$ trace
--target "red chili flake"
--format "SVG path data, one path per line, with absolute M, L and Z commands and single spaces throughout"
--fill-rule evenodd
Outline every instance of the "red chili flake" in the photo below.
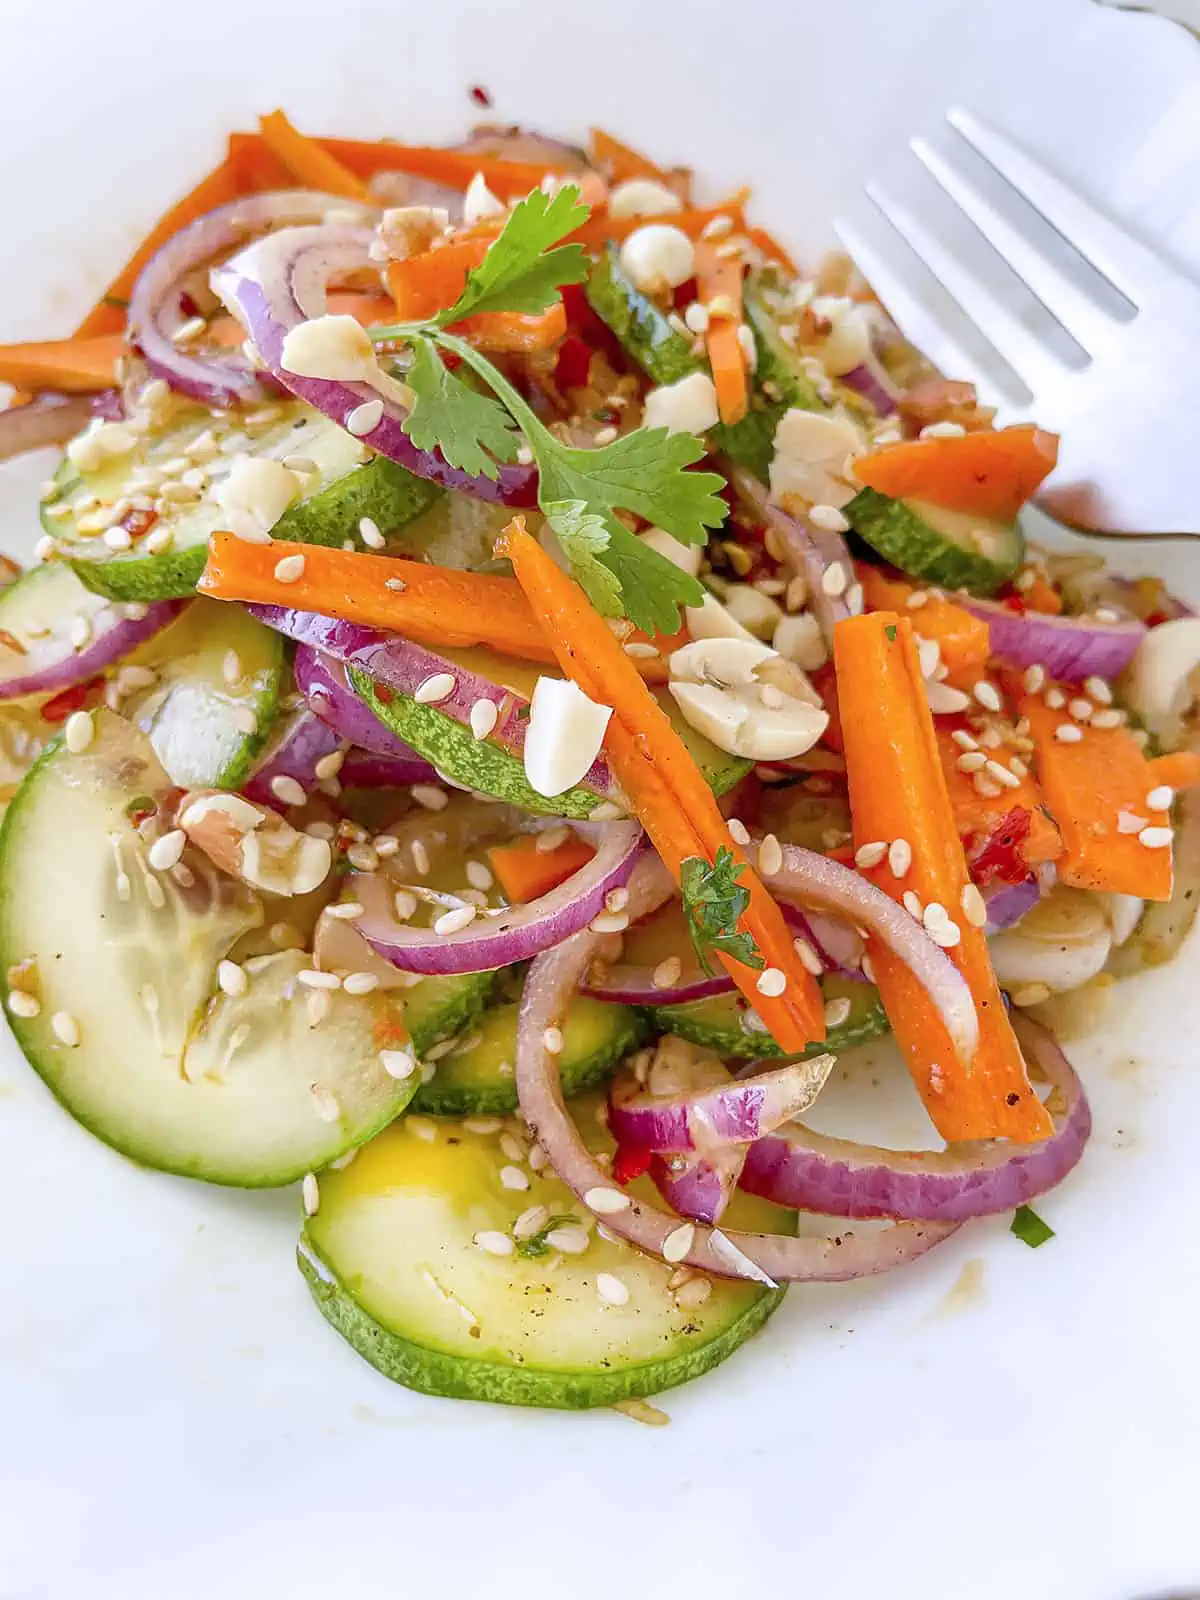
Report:
M 1030 835 L 1032 815 L 1025 807 L 1014 807 L 1005 814 L 977 848 L 973 842 L 968 852 L 968 861 L 972 877 L 977 885 L 985 887 L 997 880 L 1009 883 L 1022 883 L 1029 875 L 1029 867 L 1019 849 Z
M 490 108 L 493 104 L 492 97 L 484 86 L 477 84 L 469 86 L 469 96 L 474 104 L 483 108 Z
M 1022 598 L 1016 594 L 1010 594 L 1002 597 L 999 603 L 1007 609 L 1019 615 L 1025 614 L 1028 608 Z
M 560 391 L 586 387 L 589 380 L 593 349 L 586 341 L 574 334 L 568 334 L 563 340 L 559 348 L 554 369 L 554 382 Z
M 652 1152 L 632 1146 L 618 1146 L 612 1160 L 611 1175 L 618 1184 L 626 1185 L 645 1174 L 649 1170 L 652 1160 Z
M 158 519 L 158 513 L 151 509 L 135 509 L 129 513 L 123 521 L 122 525 L 129 534 L 131 538 L 135 540 L 139 539 L 149 532 Z
M 103 689 L 104 681 L 103 676 L 97 676 L 89 680 L 73 685 L 54 696 L 46 702 L 41 711 L 42 720 L 53 725 L 63 722 L 77 710 L 84 709 L 90 699 L 98 696 Z
M 1156 627 L 1162 623 L 1172 619 L 1171 614 L 1161 610 L 1156 610 L 1147 614 L 1143 619 L 1147 627 Z
M 374 686 L 375 696 L 381 705 L 386 705 L 391 704 L 394 699 L 394 693 L 391 688 L 377 681 Z
M 698 297 L 697 282 L 695 278 L 691 278 L 675 288 L 672 295 L 672 303 L 675 310 L 681 312 Z

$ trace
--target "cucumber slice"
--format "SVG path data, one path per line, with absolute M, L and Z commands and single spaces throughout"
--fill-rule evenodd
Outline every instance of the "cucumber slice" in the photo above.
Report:
M 745 1026 L 747 1007 L 739 997 L 725 993 L 715 997 L 648 1009 L 649 1018 L 656 1030 L 674 1034 L 726 1056 L 745 1058 L 784 1058 L 786 1054 L 769 1034 Z M 830 974 L 822 978 L 819 984 L 826 1002 L 846 997 L 851 1007 L 847 1021 L 829 1030 L 826 1039 L 809 1047 L 803 1056 L 846 1050 L 887 1033 L 890 1025 L 875 986 Z
M 907 574 L 947 589 L 964 588 L 981 595 L 989 594 L 1009 580 L 1024 560 L 1025 541 L 1019 526 L 973 516 L 916 500 L 895 500 L 865 487 L 842 510 L 856 533 L 884 559 Z
M 428 507 L 442 491 L 380 455 L 365 460 L 362 442 L 305 404 L 292 401 L 262 408 L 255 423 L 233 412 L 218 415 L 188 405 L 168 427 L 150 436 L 135 454 L 109 459 L 100 471 L 81 474 L 65 459 L 55 477 L 59 493 L 41 504 L 42 521 L 83 583 L 98 593 L 127 602 L 184 596 L 192 592 L 203 568 L 209 535 L 226 521 L 210 491 L 229 471 L 240 453 L 273 458 L 296 457 L 314 464 L 315 470 L 304 475 L 305 497 L 286 512 L 272 532 L 277 537 L 315 544 L 338 545 L 349 539 L 360 545 L 359 519 L 370 516 L 385 533 L 400 526 Z M 79 519 L 122 500 L 145 494 L 135 486 L 139 473 L 191 459 L 188 449 L 199 449 L 209 484 L 198 501 L 163 511 L 152 527 L 172 534 L 171 548 L 157 555 L 109 551 L 98 534 L 81 532 Z M 210 434 L 220 446 L 215 458 L 198 441 Z
M 418 1090 L 413 1109 L 439 1115 L 506 1114 L 516 1111 L 518 1102 L 513 1076 L 519 1004 L 515 1001 L 492 1005 L 458 1046 L 439 1061 L 435 1076 Z M 630 1007 L 577 996 L 563 1023 L 564 1047 L 557 1060 L 565 1094 L 573 1095 L 601 1081 L 625 1055 L 637 1047 L 645 1033 L 644 1023 Z
M 581 1254 L 562 1254 L 537 1235 L 505 1256 L 490 1254 L 473 1241 L 489 1231 L 509 1237 L 520 1213 L 542 1205 L 555 1226 L 584 1223 L 586 1211 L 549 1169 L 530 1174 L 528 1190 L 505 1189 L 500 1170 L 510 1163 L 495 1134 L 475 1134 L 460 1123 L 436 1124 L 406 1117 L 363 1149 L 349 1168 L 321 1176 L 318 1211 L 305 1222 L 297 1258 L 322 1315 L 383 1375 L 423 1393 L 520 1405 L 580 1409 L 659 1392 L 711 1370 L 755 1332 L 780 1302 L 783 1291 L 730 1280 L 712 1280 L 710 1296 L 698 1307 L 681 1306 L 667 1285 L 673 1269 L 595 1231 Z M 792 1232 L 795 1215 L 739 1194 L 729 1207 L 730 1226 Z M 595 1120 L 596 1102 L 586 1098 L 576 1107 L 580 1127 L 593 1147 L 612 1147 Z M 628 1292 L 627 1304 L 605 1303 L 596 1290 L 600 1273 L 610 1273 Z M 630 1187 L 648 1199 L 654 1196 L 645 1179 Z
M 283 692 L 286 666 L 284 642 L 280 635 L 257 622 L 238 607 L 198 598 L 165 630 L 129 660 L 157 671 L 158 683 L 125 704 L 125 714 L 147 734 L 172 783 L 189 788 L 238 788 L 245 781 L 267 740 Z M 237 676 L 226 676 L 237 661 Z
M 326 1019 L 312 1028 L 296 975 L 312 958 L 292 950 L 251 961 L 247 994 L 234 998 L 216 991 L 214 968 L 241 936 L 264 921 L 261 899 L 217 872 L 194 850 L 185 855 L 191 883 L 148 869 L 143 842 L 129 816 L 169 783 L 146 738 L 130 724 L 101 708 L 92 745 L 75 756 L 59 741 L 39 759 L 0 828 L 0 968 L 20 970 L 23 986 L 38 991 L 42 1008 L 36 1018 L 10 1016 L 16 1039 L 30 1063 L 69 1112 L 105 1142 L 145 1165 L 226 1185 L 250 1187 L 284 1185 L 356 1146 L 391 1120 L 416 1091 L 416 1076 L 394 1081 L 379 1062 L 380 1042 L 406 1033 L 403 1004 L 394 991 L 357 997 L 335 992 Z
M 772 295 L 782 292 L 784 285 L 773 269 L 761 269 L 749 274 L 743 289 L 744 315 L 754 337 L 756 352 L 755 380 L 758 385 L 770 384 L 779 396 L 778 414 L 792 407 L 810 410 L 826 410 L 811 377 L 804 370 L 800 354 L 785 342 L 781 334 L 780 325 L 771 307 Z
M 495 971 L 440 977 L 428 977 L 404 992 L 404 1021 L 410 1035 L 413 1048 L 418 1057 L 424 1056 L 432 1047 L 456 1036 L 476 1020 L 486 1005 L 496 979 Z

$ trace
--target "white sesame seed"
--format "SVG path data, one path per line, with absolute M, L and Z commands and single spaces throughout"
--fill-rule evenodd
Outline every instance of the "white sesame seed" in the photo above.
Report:
M 629 1196 L 618 1190 L 610 1188 L 597 1186 L 586 1191 L 583 1197 L 585 1205 L 593 1212 L 601 1215 L 616 1214 L 628 1208 L 631 1203 Z
M 225 959 L 218 964 L 216 975 L 218 986 L 223 993 L 231 997 L 240 997 L 249 990 L 249 978 L 244 969 L 234 961 Z
M 824 1021 L 827 1028 L 836 1028 L 841 1026 L 848 1020 L 851 1010 L 851 1000 L 845 996 L 840 996 L 828 1002 L 824 1008 Z
M 902 897 L 902 903 L 904 907 L 915 920 L 921 921 L 923 917 L 923 908 L 922 903 L 916 893 L 911 890 L 906 890 Z
M 300 984 L 308 988 L 331 991 L 339 989 L 341 985 L 341 979 L 336 974 L 316 969 L 303 969 L 297 973 L 297 979 Z
M 1024 779 L 1028 774 L 1029 769 L 1027 763 L 1019 757 L 1014 755 L 1009 759 L 1009 769 L 1019 781 Z
M 984 927 L 987 921 L 987 908 L 983 897 L 976 885 L 969 883 L 963 889 L 960 898 L 960 905 L 964 916 L 969 924 L 975 927 Z
M 182 829 L 173 829 L 155 840 L 147 852 L 148 863 L 154 870 L 162 872 L 168 871 L 179 862 L 188 838 Z
M 1067 743 L 1081 742 L 1083 738 L 1083 730 L 1075 724 L 1071 723 L 1061 724 L 1055 729 L 1054 736 L 1058 742 Z
M 300 806 L 306 802 L 307 796 L 302 786 L 296 778 L 285 774 L 280 774 L 271 779 L 269 786 L 274 797 L 287 806 Z
M 356 437 L 362 437 L 373 431 L 381 422 L 384 411 L 383 402 L 379 400 L 371 400 L 355 407 L 344 417 L 344 425 L 347 431 Z
M 343 988 L 346 993 L 355 996 L 362 996 L 372 992 L 379 987 L 380 980 L 377 974 L 363 971 L 349 973 L 343 980 Z
M 888 861 L 889 869 L 896 878 L 903 878 L 911 868 L 913 857 L 912 847 L 908 840 L 902 837 L 892 841 L 888 850 Z
M 905 600 L 906 609 L 919 609 L 925 606 L 930 598 L 928 591 L 918 589 L 910 592 Z
M 78 1023 L 70 1013 L 59 1011 L 52 1015 L 50 1021 L 51 1030 L 58 1041 L 67 1048 L 77 1048 L 80 1042 L 80 1032 Z
M 778 874 L 783 868 L 783 850 L 777 838 L 773 833 L 768 833 L 762 839 L 759 850 L 758 866 L 761 873 L 768 877 Z
M 1037 663 L 1028 667 L 1023 678 L 1023 687 L 1028 694 L 1037 694 L 1043 689 L 1046 679 L 1045 667 Z
M 384 1049 L 379 1052 L 378 1059 L 385 1072 L 394 1079 L 402 1080 L 411 1076 L 416 1069 L 416 1062 L 414 1057 L 409 1051 Z
M 435 812 L 444 810 L 449 802 L 449 798 L 443 789 L 428 784 L 416 784 L 411 787 L 410 793 L 413 799 L 421 808 Z
M 925 690 L 928 703 L 932 712 L 937 715 L 945 715 L 954 714 L 966 710 L 970 703 L 970 697 L 964 692 L 942 682 L 926 681 Z
M 512 1234 L 516 1240 L 521 1241 L 531 1238 L 540 1232 L 544 1228 L 550 1217 L 549 1209 L 543 1205 L 535 1205 L 528 1208 L 519 1215 L 513 1225 Z M 464 1119 L 463 1126 L 470 1129 L 473 1122 L 481 1122 L 486 1119 Z
M 827 504 L 814 504 L 808 512 L 808 518 L 815 526 L 826 531 L 843 533 L 849 530 L 850 525 L 847 519 L 839 509 Z
M 750 834 L 748 829 L 740 819 L 733 817 L 728 820 L 727 829 L 732 839 L 738 844 L 744 847 L 750 843 Z
M 413 699 L 422 704 L 431 704 L 443 701 L 454 692 L 456 681 L 453 675 L 447 672 L 443 672 L 432 675 L 421 682 L 414 691 Z
M 1020 987 L 1011 992 L 1012 1003 L 1023 1008 L 1042 1003 L 1050 998 L 1052 992 L 1046 984 L 1034 982 Z
M 547 1052 L 552 1055 L 558 1055 L 562 1053 L 565 1043 L 564 1036 L 561 1029 L 554 1027 L 547 1027 L 543 1034 L 543 1043 Z
M 812 944 L 802 936 L 797 936 L 793 941 L 793 947 L 797 956 L 805 970 L 813 976 L 820 976 L 824 970 L 822 960 Z
M 92 625 L 90 619 L 86 616 L 80 615 L 73 618 L 70 623 L 68 633 L 69 641 L 73 649 L 82 650 L 92 639 Z
M 378 865 L 378 858 L 376 852 L 371 846 L 360 843 L 354 843 L 346 849 L 346 859 L 356 870 L 367 872 L 373 872 Z
M 967 750 L 956 759 L 956 768 L 963 773 L 970 773 L 982 770 L 987 764 L 988 758 L 982 750 Z
M 965 436 L 966 430 L 961 424 L 950 421 L 939 421 L 925 426 L 920 430 L 919 439 L 940 438 L 955 438 Z
M 513 1241 L 507 1234 L 494 1230 L 484 1230 L 474 1234 L 474 1242 L 477 1247 L 486 1253 L 499 1257 L 506 1257 L 512 1254 L 514 1249 Z
M 530 1188 L 530 1180 L 528 1176 L 521 1168 L 514 1165 L 505 1165 L 500 1170 L 500 1183 L 506 1189 L 516 1191 L 524 1191 Z
M 339 749 L 328 753 L 319 759 L 314 765 L 314 774 L 321 782 L 326 782 L 337 777 L 344 763 L 346 751 Z
M 1175 798 L 1174 791 L 1170 786 L 1161 785 L 1152 789 L 1146 796 L 1146 806 L 1153 811 L 1162 811 L 1169 810 Z
M 316 1215 L 318 1211 L 320 1198 L 318 1181 L 314 1174 L 310 1173 L 305 1175 L 302 1184 L 302 1202 L 305 1215 L 310 1217 Z
M 787 986 L 786 976 L 782 970 L 774 967 L 767 967 L 759 975 L 756 981 L 756 988 L 759 993 L 767 997 L 774 998 L 783 994 Z
M 606 1303 L 619 1306 L 627 1303 L 630 1297 L 630 1291 L 621 1279 L 607 1272 L 599 1272 L 596 1277 L 596 1288 L 600 1299 Z
M 675 1301 L 679 1309 L 696 1310 L 710 1298 L 712 1290 L 711 1280 L 702 1276 L 689 1279 L 675 1290 Z
M 980 680 L 973 685 L 973 693 L 976 700 L 988 710 L 998 713 L 1002 708 L 1002 701 L 994 685 L 986 680 Z
M 275 564 L 274 573 L 276 580 L 282 583 L 292 583 L 297 581 L 302 577 L 305 567 L 305 558 L 303 554 L 296 553 L 281 559 Z
M 1001 794 L 1001 787 L 992 780 L 986 773 L 981 771 L 974 774 L 972 782 L 975 792 L 979 795 L 986 798 L 993 798 Z
M 421 877 L 428 876 L 431 869 L 431 864 L 428 849 L 423 840 L 416 839 L 409 845 L 414 869 Z
M 468 904 L 448 910 L 437 917 L 432 924 L 434 933 L 440 937 L 452 935 L 464 930 L 474 922 L 478 914 L 476 906 Z
M 879 864 L 888 852 L 887 842 L 877 841 L 862 845 L 856 850 L 854 858 L 855 865 L 860 868 L 870 868 Z
M 695 1226 L 690 1223 L 683 1223 L 668 1234 L 662 1245 L 662 1256 L 668 1263 L 679 1263 L 691 1252 L 695 1237 Z
M 1092 726 L 1097 729 L 1109 730 L 1122 726 L 1126 719 L 1123 711 L 1115 708 L 1108 708 L 1096 712 L 1092 719 Z
M 965 751 L 974 751 L 978 749 L 977 741 L 969 732 L 963 729 L 954 729 L 951 734 L 952 741 Z
M 1143 829 L 1138 835 L 1139 843 L 1150 849 L 1169 848 L 1173 840 L 1173 829 L 1169 827 L 1150 826 Z
M 668 989 L 678 983 L 682 973 L 682 963 L 679 957 L 672 956 L 665 959 L 654 968 L 652 976 L 652 983 L 655 988 Z
M 554 1249 L 566 1254 L 578 1255 L 584 1253 L 588 1248 L 590 1240 L 587 1230 L 579 1225 L 565 1225 L 549 1231 L 546 1235 L 546 1242 Z
M 821 579 L 821 587 L 824 593 L 831 597 L 837 597 L 843 595 L 849 583 L 849 579 L 844 566 L 841 562 L 833 562 L 823 573 Z
M 1084 681 L 1084 688 L 1094 701 L 1101 705 L 1110 706 L 1114 700 L 1110 685 L 1102 678 L 1093 674 Z
M 407 586 L 405 581 L 397 577 L 393 577 L 386 580 L 385 587 L 392 592 L 402 592 L 406 590 Z
M 1060 710 L 1066 706 L 1066 697 L 1062 690 L 1056 686 L 1052 686 L 1044 693 L 1044 702 L 1049 709 Z
M 499 718 L 499 708 L 493 701 L 482 698 L 473 703 L 469 715 L 469 724 L 474 738 L 478 740 L 485 739 L 494 729 Z
M 12 990 L 9 994 L 7 1003 L 10 1014 L 25 1019 L 34 1019 L 41 1013 L 41 1004 L 36 996 L 20 990 Z
M 1071 717 L 1081 722 L 1087 722 L 1093 713 L 1094 708 L 1090 700 L 1082 697 L 1077 697 L 1070 700 L 1067 708 Z
M 1021 780 L 1005 766 L 996 760 L 990 759 L 986 763 L 986 770 L 993 780 L 1005 788 L 1015 789 L 1020 787 Z
M 1093 613 L 1095 620 L 1104 624 L 1114 624 L 1120 621 L 1120 617 L 1117 611 L 1110 607 L 1100 606 Z
M 363 516 L 358 523 L 359 532 L 364 544 L 370 549 L 377 550 L 385 548 L 386 541 L 376 522 L 368 516 Z
M 89 747 L 93 740 L 95 730 L 93 715 L 84 709 L 73 713 L 67 718 L 64 727 L 64 741 L 68 750 L 75 755 L 81 753 Z
M 600 934 L 612 934 L 624 932 L 630 926 L 630 918 L 625 912 L 604 912 L 600 913 L 591 920 L 589 926 L 593 932 Z

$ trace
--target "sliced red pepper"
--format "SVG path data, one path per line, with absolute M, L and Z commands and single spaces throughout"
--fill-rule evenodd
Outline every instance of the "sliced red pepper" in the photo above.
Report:
M 979 886 L 986 886 L 997 880 L 1012 884 L 1024 882 L 1030 876 L 1030 870 L 1021 853 L 1021 847 L 1029 837 L 1032 821 L 1031 813 L 1025 808 L 1015 807 L 1008 811 L 993 830 L 979 842 L 968 841 L 967 859 L 973 881 Z

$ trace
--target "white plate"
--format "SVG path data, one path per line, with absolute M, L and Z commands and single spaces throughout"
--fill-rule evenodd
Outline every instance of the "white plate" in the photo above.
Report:
M 995 1222 L 972 1228 L 904 1274 L 858 1287 L 798 1289 L 756 1342 L 713 1376 L 665 1399 L 673 1425 L 653 1432 L 614 1416 L 515 1412 L 421 1398 L 389 1385 L 348 1351 L 313 1311 L 291 1260 L 299 1205 L 293 1194 L 242 1197 L 138 1172 L 61 1114 L 7 1041 L 0 1062 L 0 1168 L 6 1180 L 0 1290 L 0 1596 L 5 1600 L 305 1600 L 305 1596 L 606 1597 L 895 1594 L 952 1600 L 1122 1600 L 1200 1584 L 1194 1441 L 1200 1433 L 1200 1288 L 1197 1040 L 1200 1022 L 1194 945 L 1184 964 L 1123 987 L 1100 1037 L 1075 1051 L 1096 1105 L 1097 1131 L 1083 1169 L 1041 1206 L 1059 1237 L 1033 1254 Z M 0 266 L 3 337 L 67 329 L 154 213 L 216 158 L 221 132 L 282 101 L 303 127 L 436 141 L 471 120 L 468 84 L 488 85 L 499 115 L 570 133 L 598 120 L 665 157 L 695 161 L 714 186 L 754 181 L 760 219 L 812 250 L 849 189 L 955 100 L 1008 126 L 1194 268 L 1200 256 L 1196 45 L 1168 24 L 1063 0 L 1009 0 L 985 9 L 951 0 L 744 0 L 736 8 L 687 0 L 544 4 L 214 0 L 199 6 L 6 0 L 0 64 L 0 180 L 7 250 Z M 4 471 L 5 544 L 32 541 L 34 464 Z M 1163 566 L 1200 597 L 1200 571 L 1190 551 L 1150 555 Z

